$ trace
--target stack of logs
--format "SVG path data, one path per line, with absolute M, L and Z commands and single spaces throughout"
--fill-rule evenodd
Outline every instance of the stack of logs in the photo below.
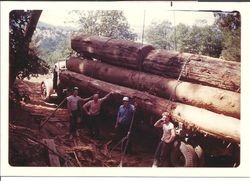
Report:
M 182 53 L 157 49 L 150 45 L 142 45 L 138 43 L 125 40 L 118 40 L 110 38 L 79 34 L 71 39 L 71 47 L 81 56 L 68 58 L 66 65 L 68 70 L 60 74 L 61 84 L 78 86 L 80 89 L 92 92 L 100 91 L 106 93 L 113 91 L 121 95 L 130 97 L 137 101 L 138 106 L 155 115 L 160 116 L 163 112 L 171 110 L 175 121 L 190 125 L 196 128 L 199 132 L 211 135 L 224 140 L 240 143 L 240 63 L 222 60 L 217 58 L 187 53 Z M 183 69 L 180 81 L 176 81 L 182 70 Z

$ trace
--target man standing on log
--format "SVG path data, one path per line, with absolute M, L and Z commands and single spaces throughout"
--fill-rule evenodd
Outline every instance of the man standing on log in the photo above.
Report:
M 152 167 L 158 167 L 159 162 L 160 164 L 165 158 L 167 161 L 168 166 L 170 163 L 169 154 L 170 156 L 170 150 L 172 147 L 172 145 L 176 135 L 175 133 L 175 129 L 173 123 L 170 122 L 171 116 L 171 114 L 166 112 L 165 111 L 162 115 L 162 118 L 157 121 L 154 125 L 155 127 L 162 128 L 163 130 L 163 134 L 160 143 L 159 143 L 155 153 L 154 160 Z
M 127 97 L 123 97 L 123 103 L 119 108 L 117 116 L 116 125 L 115 124 L 116 132 L 116 137 L 115 141 L 121 140 L 122 139 L 126 136 L 127 136 L 130 126 L 135 110 L 135 106 L 129 103 L 129 98 Z M 123 152 L 125 148 L 126 143 L 127 145 L 127 150 L 124 151 L 132 153 L 132 144 L 131 140 L 127 140 L 128 138 L 124 141 L 122 149 Z M 125 142 L 130 141 L 127 143 Z
M 109 96 L 113 94 L 113 92 L 112 92 L 103 97 L 104 98 L 99 98 L 99 94 L 94 94 L 93 96 L 93 100 L 90 101 L 84 104 L 83 107 L 84 111 L 86 112 L 89 117 L 88 124 L 90 132 L 90 136 L 95 138 L 100 139 L 99 123 L 100 115 L 100 111 L 102 102 L 108 98 Z
M 78 101 L 80 101 L 81 100 L 86 102 L 87 101 L 91 99 L 92 97 L 87 98 L 83 99 L 82 98 L 78 96 L 78 87 L 75 87 L 74 86 L 72 95 L 71 95 L 66 98 L 67 100 L 67 107 L 70 118 L 70 129 L 69 127 L 70 137 L 68 138 L 72 139 L 75 135 L 76 137 L 77 131 L 77 119 L 79 115 L 78 106 Z

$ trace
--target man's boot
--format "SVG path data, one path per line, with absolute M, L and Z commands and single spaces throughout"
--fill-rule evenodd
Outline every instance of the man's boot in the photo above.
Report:
M 154 168 L 158 167 L 158 163 L 157 165 L 158 162 L 155 158 L 153 162 L 152 168 Z

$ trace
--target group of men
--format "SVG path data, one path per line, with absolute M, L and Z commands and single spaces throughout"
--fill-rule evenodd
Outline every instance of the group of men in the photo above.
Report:
M 102 98 L 99 98 L 99 94 L 94 94 L 93 96 L 84 99 L 78 96 L 78 88 L 74 86 L 73 93 L 67 99 L 67 106 L 70 117 L 70 139 L 77 135 L 77 120 L 79 107 L 78 106 L 78 102 L 81 101 L 85 102 L 81 108 L 88 116 L 87 121 L 89 129 L 90 136 L 97 139 L 100 139 L 99 121 L 101 121 L 100 113 L 101 107 L 102 102 L 115 93 L 113 91 Z M 171 118 L 171 113 L 163 113 L 162 118 L 157 121 L 153 126 L 163 129 L 163 134 L 160 142 L 156 150 L 152 167 L 157 167 L 162 160 L 168 157 L 169 152 L 175 138 L 175 130 L 174 125 L 170 122 Z M 135 106 L 129 103 L 129 97 L 122 97 L 123 104 L 119 107 L 116 119 L 115 127 L 116 131 L 116 136 L 114 142 L 121 140 L 126 137 L 129 131 L 131 123 L 133 119 L 135 111 Z M 131 141 L 126 140 L 124 141 L 129 141 L 124 143 L 127 147 L 126 153 L 132 151 Z M 125 147 L 121 148 L 125 150 Z M 169 163 L 169 160 L 166 161 Z
M 94 94 L 93 96 L 84 99 L 78 96 L 78 88 L 74 86 L 73 90 L 73 94 L 68 97 L 67 98 L 67 106 L 70 117 L 70 139 L 71 139 L 78 134 L 77 129 L 77 119 L 79 115 L 79 109 L 78 105 L 79 101 L 85 102 L 81 108 L 86 114 L 88 116 L 87 119 L 87 124 L 89 129 L 89 133 L 91 137 L 98 139 L 101 139 L 99 126 L 101 119 L 100 112 L 101 108 L 101 104 L 112 95 L 115 93 L 113 92 L 112 92 L 108 94 L 104 97 L 103 98 L 99 98 L 99 94 Z M 126 136 L 135 111 L 135 107 L 131 104 L 130 105 L 128 96 L 123 98 L 123 103 L 119 108 L 115 125 L 116 131 L 116 136 L 114 140 L 114 142 Z M 132 143 L 128 142 L 128 150 L 131 150 L 131 144 Z

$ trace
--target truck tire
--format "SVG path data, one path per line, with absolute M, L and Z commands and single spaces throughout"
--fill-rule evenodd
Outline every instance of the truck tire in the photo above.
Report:
M 177 167 L 193 167 L 197 166 L 197 156 L 195 152 L 193 147 L 190 145 L 183 142 L 181 142 L 177 144 L 175 143 L 174 149 L 173 147 L 170 157 L 171 162 L 172 166 Z
M 41 90 L 41 96 L 44 101 L 49 101 L 50 95 L 52 94 L 53 90 L 53 84 L 52 80 L 48 79 L 47 79 L 43 81 L 40 86 Z
M 197 156 L 197 166 L 201 167 L 204 166 L 205 161 L 204 156 L 204 152 L 201 146 L 199 145 L 197 145 L 194 149 L 195 152 Z

